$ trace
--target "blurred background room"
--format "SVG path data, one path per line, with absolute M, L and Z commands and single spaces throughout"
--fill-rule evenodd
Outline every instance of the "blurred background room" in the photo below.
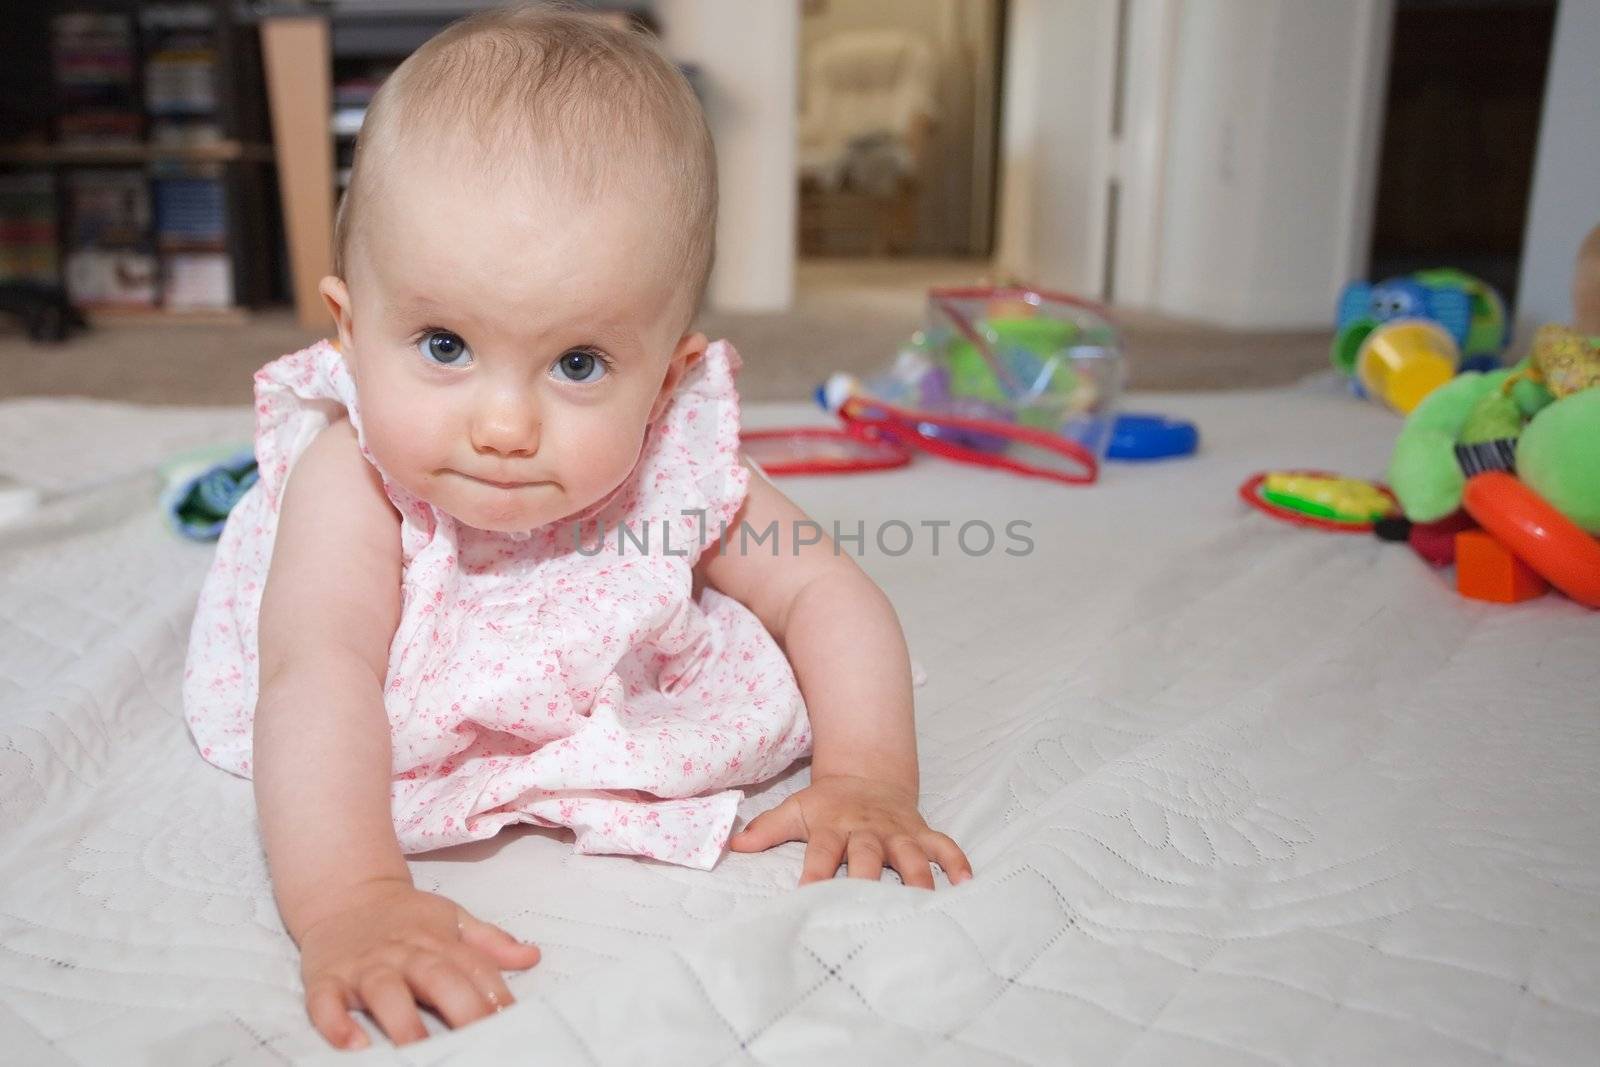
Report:
M 1501 290 L 1520 324 L 1565 319 L 1570 266 L 1582 233 L 1599 220 L 1600 143 L 1587 69 L 1600 46 L 1600 5 L 1580 0 L 842 0 L 599 0 L 583 6 L 656 35 L 697 86 L 718 142 L 723 196 L 718 258 L 703 327 L 745 351 L 748 400 L 802 400 L 828 372 L 880 367 L 919 321 L 929 285 L 1017 279 L 1110 304 L 1125 328 L 1134 388 L 1216 389 L 1285 384 L 1326 367 L 1337 297 L 1345 282 L 1445 264 L 1469 270 Z M 314 285 L 331 267 L 331 220 L 366 102 L 394 64 L 429 35 L 481 3 L 462 0 L 42 0 L 8 10 L 0 82 L 0 395 L 74 394 L 143 402 L 230 404 L 248 401 L 251 370 L 329 329 Z

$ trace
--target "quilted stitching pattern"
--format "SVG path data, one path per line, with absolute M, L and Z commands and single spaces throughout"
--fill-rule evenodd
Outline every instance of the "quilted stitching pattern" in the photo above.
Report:
M 821 521 L 1027 518 L 1038 549 L 1028 558 L 866 554 L 863 560 L 894 596 L 930 681 L 918 694 L 929 816 L 969 846 L 979 879 L 935 894 L 841 881 L 795 893 L 800 848 L 727 858 L 710 874 L 576 853 L 555 834 L 527 830 L 416 861 L 418 879 L 546 948 L 546 963 L 511 982 L 520 1005 L 486 1022 L 403 1050 L 374 1049 L 365 1060 L 422 1064 L 526 1058 L 584 1064 L 874 1062 L 915 1056 L 928 1063 L 1585 1063 L 1600 1044 L 1599 617 L 1555 598 L 1508 610 L 1463 602 L 1399 548 L 1293 530 L 1242 512 L 1228 492 L 1265 454 L 1359 473 L 1379 469 L 1393 422 L 1330 392 L 1164 398 L 1166 408 L 1202 421 L 1208 453 L 1192 463 L 1110 472 L 1101 487 L 1058 491 L 924 463 L 898 475 L 787 483 Z M 0 1047 L 29 1062 L 275 1063 L 348 1058 L 323 1050 L 302 1017 L 294 952 L 279 926 L 255 840 L 249 785 L 208 768 L 190 749 L 176 701 L 183 640 L 208 550 L 172 539 L 155 516 L 151 482 L 131 475 L 137 445 L 80 469 L 44 470 L 56 487 L 121 473 L 124 480 L 60 499 L 0 540 Z M 103 439 L 221 441 L 248 423 L 239 413 L 92 408 L 37 401 L 0 407 L 0 469 L 27 471 L 53 461 L 32 444 L 69 418 Z M 801 770 L 745 803 L 749 815 L 799 785 Z M 754 410 L 751 423 L 794 418 L 796 411 Z

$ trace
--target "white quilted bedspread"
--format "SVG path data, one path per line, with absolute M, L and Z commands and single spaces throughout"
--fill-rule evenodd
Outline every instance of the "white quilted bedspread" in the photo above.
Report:
M 967 846 L 979 875 L 970 885 L 932 893 L 842 880 L 796 892 L 801 846 L 725 859 L 710 873 L 576 854 L 558 835 L 527 831 L 415 862 L 416 878 L 545 948 L 544 964 L 510 981 L 520 1004 L 493 1019 L 400 1051 L 381 1046 L 348 1062 L 613 1064 L 1002 1063 L 1008 1064 L 1595 1063 L 1600 1039 L 1600 617 L 1555 596 L 1510 609 L 1466 602 L 1401 546 L 1286 527 L 1242 507 L 1232 490 L 1252 470 L 1279 465 L 1380 473 L 1397 421 L 1326 386 L 1267 393 L 1139 397 L 1139 406 L 1198 418 L 1206 439 L 1202 458 L 1150 467 L 1114 466 L 1094 489 L 1060 488 L 923 459 L 907 472 L 786 483 L 822 522 L 867 523 L 865 565 L 896 601 L 928 681 L 917 697 L 928 815 Z M 176 540 L 158 521 L 152 465 L 178 449 L 246 436 L 249 413 L 29 400 L 0 405 L 0 472 L 47 489 L 46 506 L 0 534 L 0 1059 L 23 1063 L 265 1064 L 327 1057 L 302 1015 L 295 953 L 279 924 L 256 843 L 249 786 L 206 765 L 191 751 L 177 703 L 185 634 L 210 549 Z M 1032 555 L 969 557 L 951 544 L 959 524 L 1031 521 Z M 935 556 L 925 527 L 908 555 L 883 556 L 869 531 L 885 520 L 951 520 Z M 803 769 L 747 802 L 747 816 L 798 786 Z M 799 407 L 752 409 L 755 424 L 801 417 Z

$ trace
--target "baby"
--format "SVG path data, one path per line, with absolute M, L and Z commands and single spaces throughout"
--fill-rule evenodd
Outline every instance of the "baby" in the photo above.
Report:
M 747 853 L 805 840 L 802 883 L 848 874 L 876 880 L 888 864 L 906 884 L 931 888 L 934 862 L 956 883 L 971 876 L 963 851 L 920 817 L 909 658 L 893 607 L 850 558 L 798 534 L 806 516 L 740 458 L 735 350 L 689 330 L 710 270 L 716 201 L 714 151 L 688 83 L 645 42 L 581 15 L 535 8 L 485 14 L 458 23 L 422 47 L 387 80 L 368 113 L 339 221 L 337 275 L 321 283 L 339 338 L 268 364 L 256 375 L 258 484 L 233 511 L 200 599 L 184 682 L 185 715 L 204 758 L 254 781 L 265 850 L 283 922 L 300 947 L 308 1015 L 329 1042 L 354 1049 L 368 1041 L 351 1012 L 363 1008 L 396 1043 L 424 1037 L 419 1003 L 456 1027 L 511 1003 L 501 970 L 533 966 L 539 951 L 413 884 L 403 855 L 491 836 L 512 822 L 571 829 L 579 852 L 633 854 L 705 869 L 728 847 Z M 731 836 L 741 786 L 770 778 L 810 752 L 811 783 Z

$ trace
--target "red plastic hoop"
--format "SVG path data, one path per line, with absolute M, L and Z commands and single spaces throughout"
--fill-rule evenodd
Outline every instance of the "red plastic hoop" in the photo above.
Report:
M 958 462 L 1076 485 L 1094 483 L 1098 476 L 1098 462 L 1094 454 L 1075 441 L 1037 428 L 997 421 L 901 409 L 876 400 L 853 395 L 840 406 L 839 413 L 853 432 L 867 433 L 876 439 L 887 439 Z M 1004 455 L 979 450 L 928 434 L 919 427 L 926 425 L 979 435 L 999 437 L 1056 454 L 1079 466 L 1079 471 L 1059 471 L 1027 464 Z
M 740 443 L 761 442 L 824 442 L 849 445 L 855 454 L 847 458 L 834 458 L 813 452 L 794 459 L 763 460 L 758 456 L 752 458 L 768 475 L 820 475 L 857 473 L 892 469 L 906 466 L 911 461 L 911 451 L 896 441 L 873 437 L 858 431 L 853 423 L 842 429 L 811 427 L 743 431 Z

